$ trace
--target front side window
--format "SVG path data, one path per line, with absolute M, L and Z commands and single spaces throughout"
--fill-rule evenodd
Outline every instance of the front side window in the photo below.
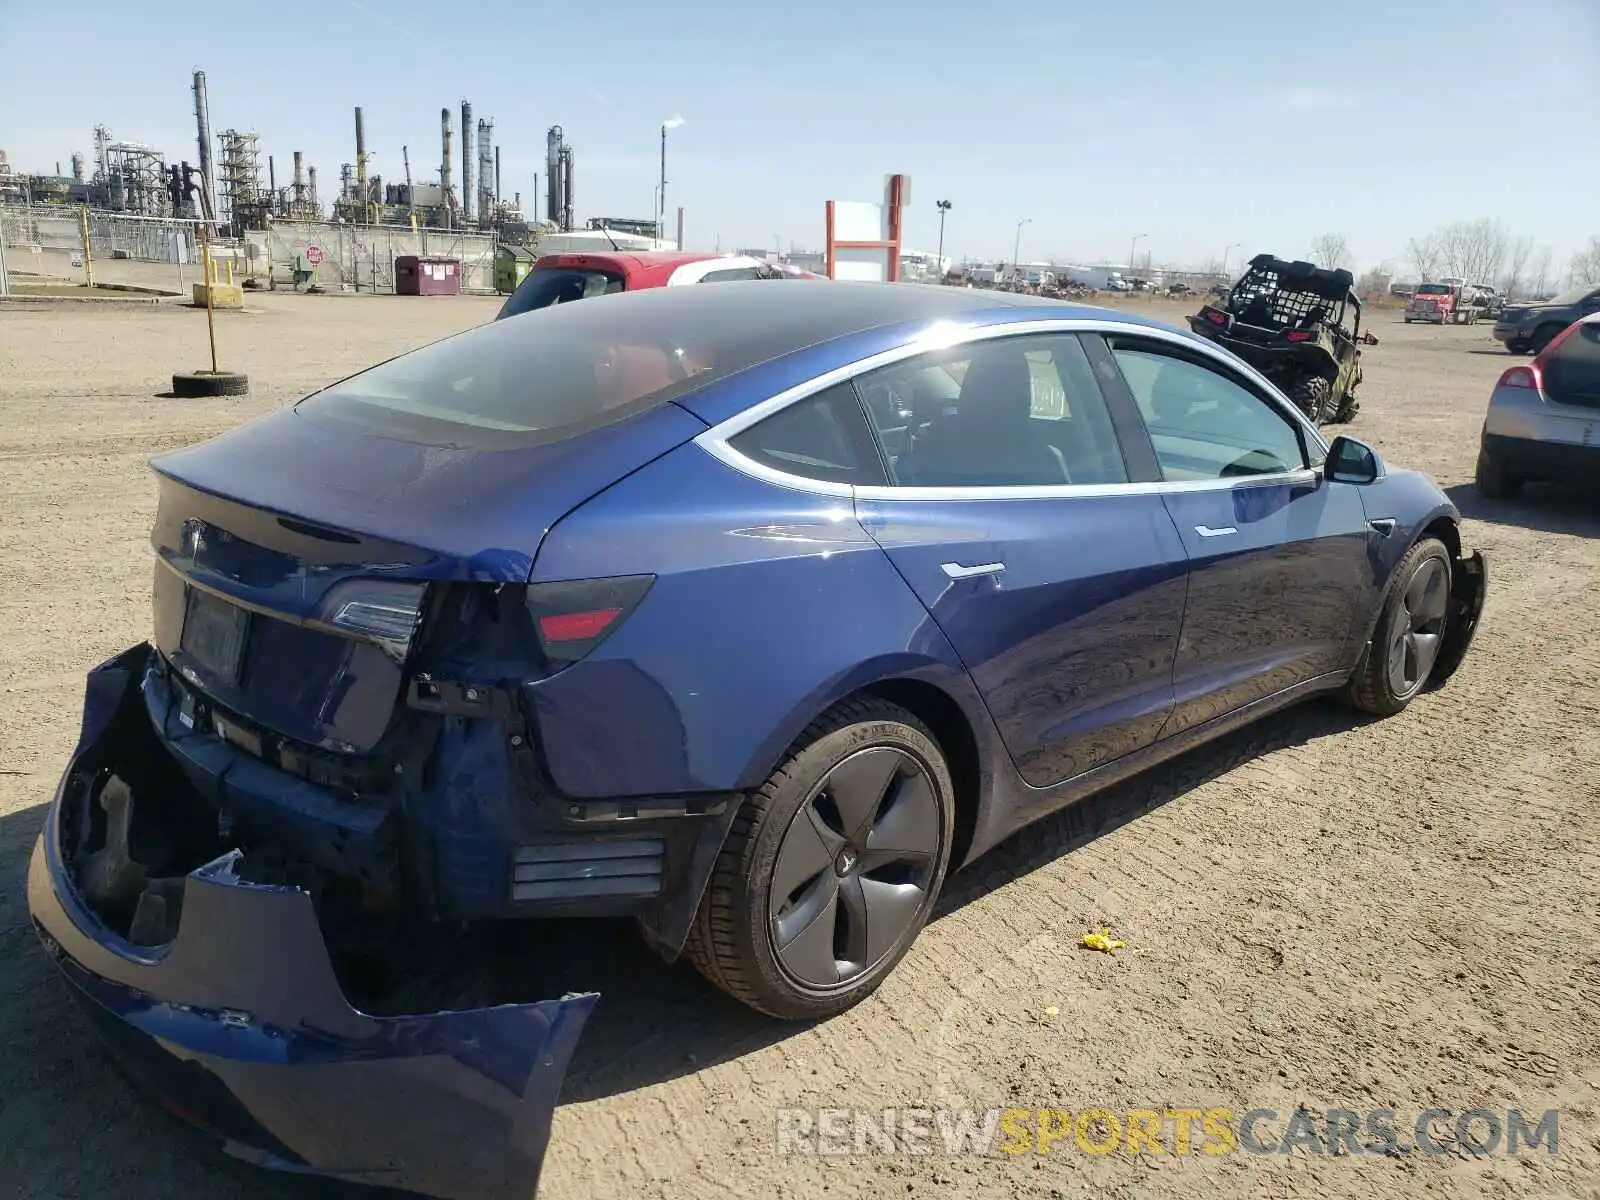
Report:
M 1287 414 L 1219 370 L 1136 341 L 1113 342 L 1113 353 L 1150 433 L 1157 460 L 1167 481 L 1192 481 L 1276 474 L 1303 468 L 1308 464 L 1298 428 Z
M 1070 333 L 987 340 L 931 353 L 869 373 L 856 380 L 894 485 L 917 487 L 1022 487 L 1122 483 L 1129 479 L 1111 418 L 1079 340 Z
M 760 279 L 766 277 L 764 273 L 760 268 L 753 266 L 732 268 L 710 271 L 698 282 L 703 283 L 750 280 Z

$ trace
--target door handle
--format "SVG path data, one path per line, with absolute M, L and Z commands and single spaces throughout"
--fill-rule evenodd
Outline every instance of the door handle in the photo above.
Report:
M 1216 537 L 1237 534 L 1237 528 L 1232 526 L 1215 528 L 1205 525 L 1197 525 L 1194 530 L 1202 537 Z
M 988 575 L 997 575 L 1004 572 L 1006 566 L 1002 563 L 989 563 L 970 566 L 954 562 L 946 562 L 941 565 L 944 573 L 952 580 L 958 580 Z

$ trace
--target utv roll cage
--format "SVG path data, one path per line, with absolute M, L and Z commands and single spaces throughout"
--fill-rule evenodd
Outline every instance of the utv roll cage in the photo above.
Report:
M 1354 279 L 1350 270 L 1320 268 L 1309 262 L 1281 260 L 1267 253 L 1251 258 L 1248 269 L 1235 284 L 1230 294 L 1230 304 L 1236 323 L 1274 332 L 1295 329 L 1313 329 L 1324 322 L 1344 336 L 1354 339 L 1360 332 L 1361 304 L 1353 289 Z M 1344 328 L 1348 309 L 1354 314 L 1351 329 Z

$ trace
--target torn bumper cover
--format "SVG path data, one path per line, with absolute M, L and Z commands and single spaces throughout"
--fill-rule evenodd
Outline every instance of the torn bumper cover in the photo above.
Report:
M 537 1003 L 379 1018 L 354 1010 L 342 992 L 309 894 L 299 888 L 254 884 L 235 873 L 237 854 L 226 854 L 184 878 L 181 914 L 173 940 L 157 947 L 136 946 L 111 929 L 90 909 L 68 869 L 62 838 L 79 787 L 113 769 L 120 725 L 147 720 L 138 687 L 149 650 L 141 645 L 103 664 L 88 676 L 82 732 L 29 865 L 28 903 L 41 939 L 125 1068 L 172 1111 L 218 1137 L 227 1151 L 260 1166 L 394 1188 L 449 1200 L 524 1198 L 534 1195 L 559 1090 L 577 1040 L 598 997 L 587 993 Z

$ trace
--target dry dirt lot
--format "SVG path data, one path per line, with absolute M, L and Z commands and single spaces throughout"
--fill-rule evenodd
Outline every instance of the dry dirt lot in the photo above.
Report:
M 814 1028 L 776 1026 L 717 996 L 687 968 L 658 964 L 621 929 L 553 943 L 565 979 L 607 992 L 571 1073 L 546 1169 L 544 1195 L 925 1197 L 1600 1196 L 1600 512 L 1589 499 L 1547 494 L 1514 504 L 1482 503 L 1469 487 L 1478 428 L 1491 380 L 1509 361 L 1480 328 L 1416 329 L 1380 313 L 1356 432 L 1393 459 L 1432 472 L 1468 514 L 1467 539 L 1491 552 L 1492 591 L 1478 646 L 1456 679 L 1397 718 L 1372 724 L 1320 702 L 1280 715 L 1019 836 L 954 881 L 940 914 L 890 981 L 859 1009 Z M 249 371 L 255 391 L 245 402 L 161 399 L 170 372 L 204 363 L 204 317 L 176 306 L 0 305 L 0 671 L 6 688 L 0 764 L 0 1196 L 135 1200 L 284 1194 L 262 1177 L 214 1159 L 116 1079 L 37 948 L 25 914 L 24 867 L 48 797 L 75 737 L 83 672 L 147 634 L 152 452 L 205 438 L 354 368 L 491 316 L 493 301 L 272 296 L 218 319 L 224 366 Z M 773 1151 L 774 1108 L 787 1105 L 876 1107 L 919 1104 L 1309 1110 L 1398 1108 L 1402 1127 L 1423 1108 L 1561 1109 L 1558 1154 L 1426 1157 L 1086 1155 L 1067 1140 L 1048 1156 L 780 1158 Z M 1113 957 L 1077 949 L 1080 934 L 1105 924 L 1130 947 Z

